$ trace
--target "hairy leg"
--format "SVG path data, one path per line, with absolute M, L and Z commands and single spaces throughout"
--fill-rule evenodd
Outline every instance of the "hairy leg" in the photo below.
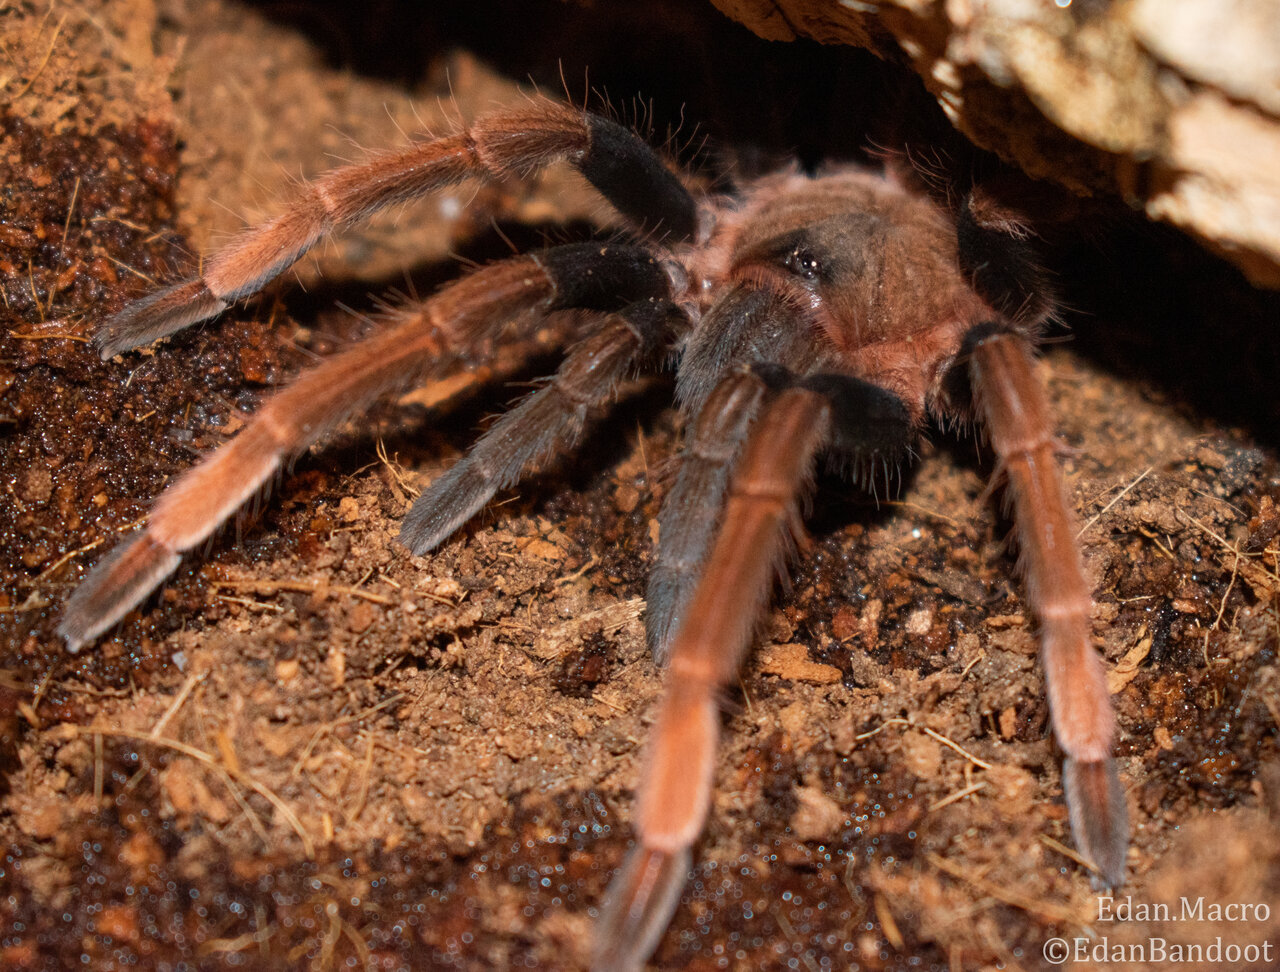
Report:
M 622 379 L 653 355 L 679 323 L 688 323 L 684 313 L 667 299 L 645 299 L 610 315 L 596 332 L 581 343 L 565 359 L 552 381 L 503 415 L 457 464 L 433 483 L 406 514 L 399 540 L 419 556 L 435 548 L 483 507 L 497 491 L 511 485 L 558 450 L 571 447 L 581 435 L 589 410 L 609 399 Z
M 597 930 L 599 942 L 593 967 L 600 969 L 631 969 L 641 965 L 666 927 L 686 877 L 691 846 L 701 830 L 710 804 L 714 761 L 718 740 L 718 692 L 737 670 L 784 553 L 788 528 L 796 523 L 796 496 L 809 476 L 813 458 L 825 435 L 830 410 L 823 396 L 801 387 L 784 391 L 764 408 L 746 447 L 726 503 L 723 522 L 681 628 L 673 641 L 665 691 L 651 736 L 635 816 L 638 844 L 611 885 L 608 904 Z
M 274 475 L 288 456 L 298 452 L 380 394 L 417 376 L 435 377 L 461 351 L 473 352 L 496 339 L 513 319 L 537 320 L 550 311 L 568 308 L 608 310 L 625 303 L 665 296 L 671 286 L 665 269 L 644 246 L 572 244 L 491 265 L 451 285 L 413 310 L 401 312 L 396 325 L 330 358 L 269 399 L 240 434 L 177 479 L 159 498 L 145 528 L 110 554 L 93 569 L 69 599 L 58 631 L 73 652 L 121 619 L 175 569 L 183 554 L 206 538 Z
M 778 366 L 762 366 L 755 371 L 761 382 L 781 390 L 761 408 L 733 476 L 720 525 L 671 645 L 666 688 L 651 735 L 635 815 L 638 844 L 611 885 L 608 904 L 598 930 L 597 969 L 635 968 L 649 955 L 669 920 L 688 870 L 691 846 L 703 827 L 710 804 L 718 728 L 718 695 L 737 672 L 791 539 L 801 529 L 796 503 L 807 487 L 816 451 L 831 442 L 868 460 L 903 451 L 914 429 L 905 404 L 891 393 L 847 375 L 817 374 L 797 379 Z M 746 397 L 742 407 L 753 407 L 757 399 Z
M 766 288 L 741 286 L 730 289 L 703 318 L 687 342 L 678 372 L 677 397 L 687 414 L 695 416 L 676 480 L 660 514 L 658 558 L 647 589 L 646 639 L 657 663 L 664 664 L 705 559 L 720 516 L 731 471 L 767 384 L 781 389 L 795 380 L 791 370 L 807 371 L 824 364 L 812 358 L 812 323 L 782 296 Z M 877 425 L 878 414 L 858 418 L 859 429 Z M 856 443 L 848 451 L 835 442 L 838 452 L 864 456 Z M 836 426 L 840 436 L 845 423 Z
M 328 234 L 353 224 L 390 205 L 427 194 L 470 177 L 501 177 L 530 172 L 560 160 L 570 161 L 633 225 L 657 239 L 676 241 L 690 239 L 696 232 L 696 209 L 691 196 L 651 148 L 632 132 L 610 120 L 537 96 L 527 106 L 487 114 L 458 134 L 419 143 L 405 150 L 376 155 L 367 162 L 337 168 L 304 185 L 284 214 L 245 230 L 209 258 L 200 275 L 130 303 L 104 323 L 95 340 L 104 359 L 216 315 L 235 300 L 258 291 Z
M 1111 755 L 1114 721 L 1102 663 L 1091 643 L 1091 600 L 1077 544 L 1075 519 L 1066 498 L 1056 458 L 1057 447 L 1049 407 L 1026 340 L 1015 333 L 983 325 L 972 333 L 966 343 L 976 403 L 996 452 L 1012 506 L 1028 598 L 1041 626 L 1041 651 L 1055 736 L 1066 755 L 1063 771 L 1064 789 L 1075 841 L 1113 888 L 1124 882 L 1129 831 L 1124 796 Z
M 646 631 L 649 647 L 657 664 L 666 664 L 672 639 L 683 622 L 685 612 L 718 524 L 731 472 L 767 388 L 762 378 L 746 371 L 721 380 L 698 415 L 680 461 L 677 477 L 659 513 L 659 543 L 657 560 L 647 585 Z

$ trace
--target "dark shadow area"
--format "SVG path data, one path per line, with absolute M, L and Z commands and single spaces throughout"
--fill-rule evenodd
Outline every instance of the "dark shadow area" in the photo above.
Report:
M 435 3 L 428 9 L 406 0 L 384 0 L 357 6 L 327 0 L 310 4 L 263 2 L 250 4 L 268 16 L 305 33 L 324 50 L 333 65 L 411 86 L 424 82 L 439 59 L 455 49 L 466 49 L 511 78 L 524 78 L 553 95 L 567 94 L 580 103 L 590 89 L 590 106 L 600 108 L 606 98 L 616 112 L 661 137 L 678 131 L 677 142 L 691 152 L 705 135 L 721 146 L 752 146 L 752 151 L 814 163 L 827 158 L 859 156 L 866 149 L 865 134 L 880 105 L 898 100 L 900 88 L 917 84 L 907 71 L 891 68 L 864 51 L 807 43 L 785 44 L 765 42 L 707 5 L 666 0 L 587 6 L 555 0 L 488 0 Z
M 1119 374 L 1149 383 L 1151 396 L 1246 429 L 1250 437 L 1273 447 L 1280 445 L 1280 399 L 1274 391 L 1280 369 L 1280 293 L 1255 288 L 1234 268 L 1173 228 L 1151 224 L 1117 208 L 1095 233 L 1062 242 L 1055 270 L 1061 280 L 1074 349 Z

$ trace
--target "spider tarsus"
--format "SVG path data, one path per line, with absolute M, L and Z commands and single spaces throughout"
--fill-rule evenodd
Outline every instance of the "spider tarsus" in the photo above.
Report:
M 181 554 L 168 548 L 143 531 L 119 547 L 90 571 L 66 604 L 57 632 L 66 642 L 68 650 L 74 653 L 116 623 L 176 569 L 181 559 Z
M 686 604 L 693 585 L 696 581 L 700 564 L 667 564 L 660 560 L 650 574 L 646 590 L 646 642 L 656 664 L 660 667 L 665 667 L 669 658 L 671 640 L 683 622 L 683 608 Z
M 167 287 L 153 294 L 130 303 L 104 322 L 93 339 L 103 361 L 131 349 L 154 341 L 221 313 L 229 304 L 209 290 L 200 277 Z
M 457 463 L 431 484 L 430 488 L 417 499 L 403 520 L 398 539 L 413 555 L 422 556 L 434 549 L 467 521 L 487 503 L 497 489 L 491 474 L 468 457 Z
M 595 930 L 595 940 L 591 964 L 592 972 L 627 972 L 640 969 L 661 938 L 679 901 L 690 868 L 691 856 L 688 847 L 672 852 L 638 846 L 630 851 L 624 864 L 611 881 Z
M 1102 882 L 1111 888 L 1118 888 L 1124 883 L 1129 835 L 1128 818 L 1123 789 L 1119 780 L 1113 758 L 1086 762 L 1067 757 L 1063 764 L 1063 784 L 1073 837 L 1082 854 L 1093 863 Z

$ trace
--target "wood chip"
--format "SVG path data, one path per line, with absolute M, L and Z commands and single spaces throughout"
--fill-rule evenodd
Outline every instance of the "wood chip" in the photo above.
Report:
M 843 676 L 840 670 L 832 666 L 809 660 L 806 646 L 796 643 L 768 646 L 762 650 L 760 656 L 760 669 L 763 673 L 777 675 L 791 680 L 818 684 L 831 684 L 839 682 Z
M 1137 676 L 1140 665 L 1149 653 L 1153 642 L 1153 637 L 1144 627 L 1142 635 L 1136 645 L 1113 667 L 1107 672 L 1106 679 L 1108 692 L 1114 695 L 1120 691 Z

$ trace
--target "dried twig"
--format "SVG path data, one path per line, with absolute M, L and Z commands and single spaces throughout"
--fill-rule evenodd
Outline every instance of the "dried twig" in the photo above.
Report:
M 1058 924 L 1073 924 L 1078 922 L 1078 917 L 1069 910 L 1053 903 L 1037 900 L 1017 892 L 1003 885 L 989 881 L 934 853 L 928 853 L 927 860 L 937 869 L 968 884 L 979 892 L 1011 906 Z
M 258 594 L 271 594 L 281 592 L 288 592 L 326 595 L 333 594 L 349 596 L 385 606 L 394 606 L 396 602 L 392 599 L 357 587 L 333 585 L 320 581 L 288 580 L 221 580 L 215 581 L 215 586 L 230 590 L 245 591 Z
M 218 769 L 265 798 L 275 807 L 301 840 L 305 854 L 310 859 L 315 857 L 314 843 L 303 827 L 300 821 L 286 802 L 266 786 L 249 776 L 245 771 L 222 766 L 215 757 L 195 747 L 167 737 L 154 737 L 145 732 L 96 726 L 74 727 L 79 734 L 129 739 L 141 743 L 156 744 L 194 759 L 204 764 Z

